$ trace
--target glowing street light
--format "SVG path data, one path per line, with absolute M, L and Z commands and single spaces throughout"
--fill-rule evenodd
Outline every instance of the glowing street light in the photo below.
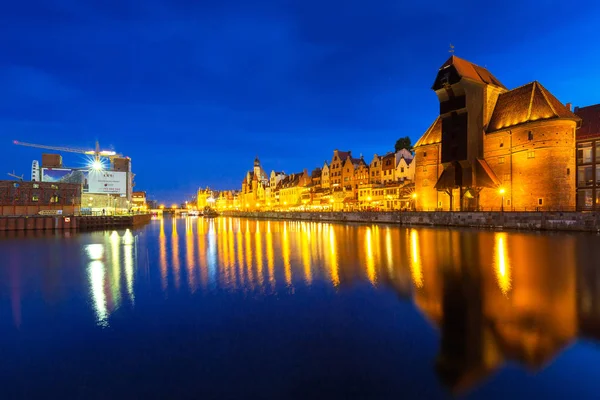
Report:
M 504 199 L 505 189 L 502 187 L 499 188 L 499 193 L 501 194 L 502 198 L 501 208 L 501 212 L 504 212 Z

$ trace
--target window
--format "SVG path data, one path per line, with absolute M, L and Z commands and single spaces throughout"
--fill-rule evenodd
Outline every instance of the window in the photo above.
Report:
M 58 189 L 58 186 L 53 184 L 52 186 L 51 184 L 51 189 Z
M 579 166 L 577 172 L 577 185 L 580 187 L 585 186 L 589 186 L 593 185 L 593 170 L 591 165 L 587 165 L 589 166 Z
M 592 161 L 592 144 L 591 142 L 587 142 L 585 143 L 581 143 L 577 145 L 577 162 L 578 164 L 582 164 L 591 163 Z
M 509 199 L 506 200 L 506 205 L 509 206 L 511 205 L 511 200 Z
M 36 189 L 38 189 L 39 188 L 39 184 L 33 184 L 33 188 Z
M 532 159 L 535 158 L 535 151 L 528 151 L 527 153 L 527 157 L 528 159 Z
M 427 167 L 425 166 L 423 166 L 423 172 L 427 172 Z
M 596 185 L 600 185 L 600 164 L 597 164 L 596 167 Z
M 533 133 L 532 131 L 528 131 L 528 140 L 531 141 L 533 140 Z
M 503 147 L 504 145 L 504 138 L 500 138 L 499 141 L 499 147 Z
M 538 206 L 542 206 L 543 204 L 543 200 L 542 198 L 538 198 Z
M 596 150 L 595 152 L 596 162 L 599 162 L 600 164 L 600 140 L 598 141 L 596 141 Z
M 505 160 L 505 158 L 503 157 L 499 157 L 498 162 L 500 164 L 504 164 Z
M 509 182 L 510 180 L 510 174 L 504 174 L 503 177 L 503 181 L 505 182 Z
M 427 157 L 427 152 L 423 152 L 423 157 Z
M 401 173 L 402 173 L 406 172 L 404 171 L 404 167 L 401 167 Z

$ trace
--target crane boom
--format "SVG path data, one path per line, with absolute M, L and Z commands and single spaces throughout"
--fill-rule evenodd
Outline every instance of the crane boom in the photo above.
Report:
M 64 147 L 51 146 L 36 144 L 26 143 L 15 140 L 14 139 L 13 144 L 22 146 L 38 148 L 49 150 L 59 151 L 63 152 L 67 152 L 83 154 L 88 154 L 88 151 L 81 149 L 70 148 Z M 93 150 L 90 154 L 94 154 Z
M 22 146 L 38 148 L 55 151 L 64 152 L 83 154 L 95 156 L 96 158 L 103 157 L 111 158 L 116 157 L 122 157 L 122 154 L 117 153 L 113 151 L 104 150 L 100 150 L 98 141 L 96 142 L 96 146 L 95 150 L 89 150 L 73 148 L 53 146 L 44 145 L 27 143 L 14 140 L 13 144 Z

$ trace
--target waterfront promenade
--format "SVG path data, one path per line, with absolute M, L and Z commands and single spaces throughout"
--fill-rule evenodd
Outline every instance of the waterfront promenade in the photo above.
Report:
M 515 229 L 520 230 L 571 231 L 600 232 L 600 213 L 596 212 L 257 212 L 229 211 L 223 215 L 250 218 L 297 220 L 320 221 L 377 223 L 449 227 L 471 227 L 487 229 Z

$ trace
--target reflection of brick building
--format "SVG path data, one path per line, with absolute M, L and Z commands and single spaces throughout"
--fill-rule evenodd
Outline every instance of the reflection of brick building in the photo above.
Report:
M 579 210 L 600 210 L 600 104 L 596 105 L 585 107 L 575 109 L 575 113 L 582 119 L 582 124 L 576 135 L 577 145 L 577 206 Z
M 0 215 L 34 215 L 43 210 L 62 210 L 64 214 L 73 214 L 79 211 L 81 200 L 81 190 L 82 186 L 79 184 L 61 183 L 39 182 L 0 181 Z
M 418 210 L 442 210 L 509 209 L 528 210 L 541 209 L 569 209 L 575 207 L 575 131 L 580 119 L 536 81 L 509 91 L 487 70 L 452 55 L 440 69 L 433 86 L 440 103 L 440 116 L 415 145 L 416 157 L 415 178 Z

